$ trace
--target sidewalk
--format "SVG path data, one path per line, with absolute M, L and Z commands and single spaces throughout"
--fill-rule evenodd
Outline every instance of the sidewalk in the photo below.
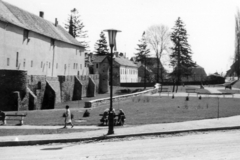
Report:
M 233 129 L 240 129 L 240 116 L 233 116 L 233 117 L 214 119 L 209 119 L 193 121 L 173 123 L 154 124 L 137 126 L 132 126 L 116 127 L 114 128 L 115 134 L 111 135 L 107 135 L 108 128 L 106 127 L 100 130 L 82 132 L 63 134 L 53 134 L 43 135 L 9 136 L 0 137 L 0 146 L 11 146 L 32 145 L 41 144 L 56 143 L 77 142 L 85 140 L 96 140 L 106 138 L 115 138 L 131 136 L 150 135 L 169 134 L 185 132 L 196 131 L 208 131 L 212 130 Z M 1 130 L 4 126 L 0 126 Z M 34 126 L 30 127 L 34 129 Z

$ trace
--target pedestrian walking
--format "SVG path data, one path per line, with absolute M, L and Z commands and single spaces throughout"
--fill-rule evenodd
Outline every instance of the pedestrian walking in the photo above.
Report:
M 68 124 L 71 125 L 72 129 L 74 126 L 72 123 L 72 115 L 68 105 L 66 107 L 66 112 L 64 114 L 65 120 L 65 124 L 63 128 L 66 128 Z

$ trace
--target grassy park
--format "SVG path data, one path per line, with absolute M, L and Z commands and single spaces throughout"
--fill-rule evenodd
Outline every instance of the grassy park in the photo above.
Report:
M 125 126 L 134 125 L 140 125 L 162 123 L 169 123 L 187 121 L 195 120 L 216 118 L 221 117 L 227 117 L 236 115 L 240 115 L 240 99 L 230 98 L 212 98 L 202 97 L 202 99 L 195 97 L 190 97 L 188 102 L 185 97 L 178 97 L 172 98 L 172 96 L 166 97 L 155 95 L 157 96 L 141 96 L 132 98 L 127 100 L 116 102 L 112 105 L 117 113 L 119 109 L 123 109 L 127 117 L 126 121 Z M 109 104 L 102 105 L 95 108 L 88 109 L 90 113 L 90 117 L 83 117 L 83 112 L 86 110 L 81 103 L 81 106 L 78 101 L 74 101 L 68 102 L 58 105 L 57 109 L 51 110 L 25 111 L 22 113 L 27 113 L 27 116 L 23 122 L 27 125 L 38 125 L 59 126 L 59 129 L 35 129 L 31 130 L 9 129 L 0 130 L 0 136 L 10 135 L 51 134 L 58 133 L 79 132 L 84 131 L 79 129 L 60 129 L 64 123 L 64 119 L 62 116 L 65 110 L 64 107 L 67 103 L 71 107 L 70 109 L 74 116 L 74 122 L 73 120 L 75 126 L 90 125 L 99 125 L 99 121 L 101 117 L 99 115 L 107 108 L 109 108 Z M 16 122 L 11 122 L 7 125 L 15 125 Z M 206 90 L 201 89 L 201 93 L 206 93 Z

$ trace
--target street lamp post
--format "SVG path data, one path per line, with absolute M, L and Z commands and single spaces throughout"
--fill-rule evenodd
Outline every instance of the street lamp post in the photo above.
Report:
M 109 120 L 108 118 L 109 123 L 108 128 L 109 126 L 108 131 L 108 135 L 113 134 L 114 134 L 114 124 L 113 119 L 114 121 L 113 103 L 112 98 L 113 100 L 113 49 L 114 45 L 116 48 L 116 36 L 117 32 L 121 32 L 120 31 L 113 29 L 109 29 L 104 31 L 108 32 L 109 41 L 110 49 L 111 53 L 110 51 L 110 83 L 111 81 L 110 86 L 110 101 L 109 116 Z

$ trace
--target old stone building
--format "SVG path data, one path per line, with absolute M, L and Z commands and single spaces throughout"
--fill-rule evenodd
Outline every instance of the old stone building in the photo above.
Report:
M 17 110 L 40 109 L 49 109 L 54 108 L 55 103 L 71 100 L 79 100 L 84 96 L 94 96 L 96 88 L 98 84 L 98 75 L 89 75 L 87 66 L 85 68 L 85 60 L 84 47 L 59 25 L 57 19 L 55 19 L 55 23 L 53 23 L 44 19 L 44 13 L 40 12 L 39 16 L 33 14 L 23 10 L 15 6 L 0 0 L 0 89 L 0 109 L 5 110 Z M 91 83 L 93 87 L 88 88 Z
M 93 63 L 92 67 L 93 71 L 95 74 L 99 74 L 99 93 L 106 93 L 110 90 L 108 90 L 109 86 L 109 61 L 107 56 L 104 56 L 92 55 L 92 65 Z

